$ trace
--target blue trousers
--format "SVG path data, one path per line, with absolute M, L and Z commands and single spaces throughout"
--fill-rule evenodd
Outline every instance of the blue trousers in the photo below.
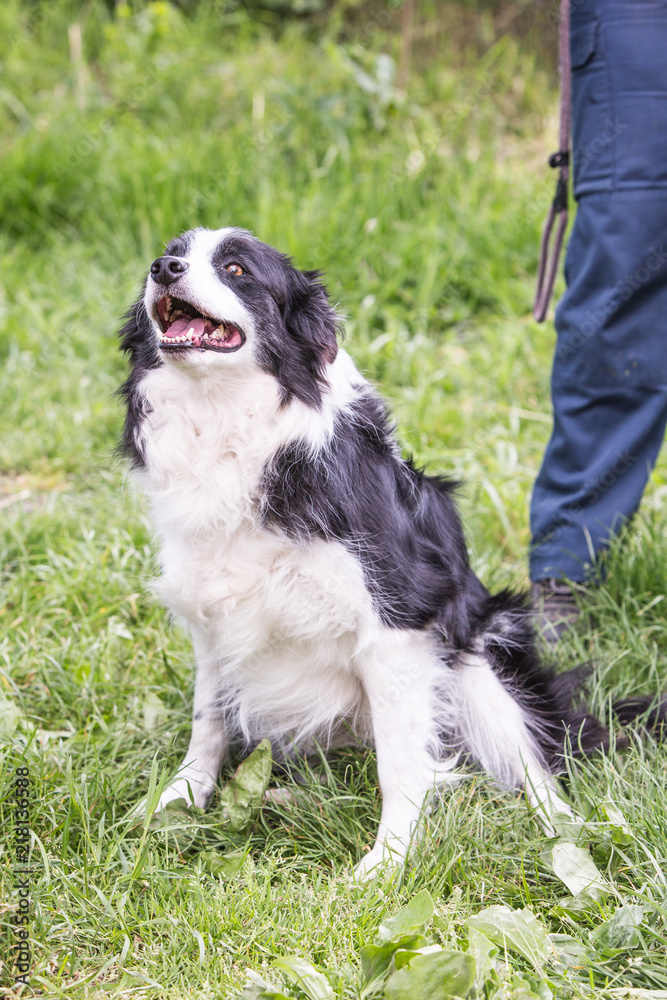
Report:
M 578 206 L 565 260 L 566 291 L 556 310 L 557 341 L 552 373 L 553 430 L 532 495 L 530 573 L 532 581 L 563 576 L 579 582 L 587 579 L 614 532 L 635 512 L 662 443 L 667 422 L 667 0 L 572 0 L 570 41 L 572 60 L 574 193 Z

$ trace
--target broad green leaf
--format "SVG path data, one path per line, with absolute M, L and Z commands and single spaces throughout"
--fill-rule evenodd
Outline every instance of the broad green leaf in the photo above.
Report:
M 394 961 L 394 968 L 399 969 L 410 964 L 415 955 L 425 955 L 437 953 L 443 950 L 441 946 L 437 944 L 426 945 L 418 949 L 405 949 L 399 948 L 395 953 L 393 957 Z
M 591 935 L 591 941 L 594 946 L 602 949 L 615 951 L 632 949 L 640 945 L 641 937 L 638 931 L 648 907 L 637 905 L 625 905 L 618 907 L 611 919 L 601 924 Z
M 361 962 L 364 979 L 367 986 L 376 982 L 388 969 L 395 951 L 400 947 L 397 943 L 389 942 L 382 945 L 368 945 L 361 948 L 360 953 Z
M 608 886 L 597 868 L 588 851 L 569 842 L 559 842 L 552 847 L 551 852 L 552 865 L 554 874 L 565 884 L 575 898 L 585 892 L 594 899 L 601 899 L 608 891 Z
M 577 919 L 581 916 L 592 912 L 599 911 L 600 907 L 600 901 L 598 895 L 584 891 L 576 896 L 566 896 L 561 898 L 554 908 L 556 913 Z
M 516 952 L 526 958 L 536 969 L 540 969 L 545 962 L 553 955 L 553 948 L 547 930 L 529 909 L 511 910 L 506 906 L 494 905 L 469 918 L 468 926 L 480 931 L 490 940 L 501 948 Z
M 240 994 L 240 1000 L 296 1000 L 293 996 L 269 989 L 264 989 L 253 984 L 246 986 L 242 994 Z
M 467 951 L 475 960 L 476 969 L 475 984 L 480 995 L 484 984 L 495 968 L 495 961 L 500 949 L 484 934 L 474 926 L 468 926 L 468 946 Z
M 436 953 L 415 955 L 407 966 L 393 973 L 388 980 L 384 992 L 385 1000 L 447 1000 L 452 997 L 466 997 L 472 988 L 475 976 L 475 962 L 471 955 L 462 952 L 442 950 Z
M 200 853 L 199 858 L 204 868 L 214 876 L 222 875 L 226 877 L 232 877 L 239 873 L 245 857 L 245 852 L 241 851 L 236 851 L 223 854 L 214 850 L 210 850 Z
M 335 996 L 334 992 L 326 977 L 311 964 L 298 956 L 285 956 L 274 961 L 274 965 L 286 973 L 289 977 L 306 995 L 311 1000 L 332 1000 Z
M 223 818 L 231 832 L 240 832 L 249 824 L 261 805 L 270 780 L 272 764 L 271 746 L 269 740 L 262 740 L 252 753 L 242 762 L 231 779 L 223 788 L 220 797 L 220 806 Z
M 367 984 L 376 980 L 386 972 L 396 951 L 402 949 L 415 951 L 428 943 L 422 935 L 415 934 L 402 936 L 396 940 L 377 945 L 368 945 L 361 948 L 360 953 L 362 969 Z
M 551 934 L 550 939 L 555 950 L 558 962 L 570 968 L 581 968 L 590 964 L 591 956 L 590 950 L 586 946 L 570 935 L 564 934 Z
M 395 941 L 406 935 L 419 934 L 424 930 L 432 918 L 434 911 L 434 906 L 432 898 L 428 890 L 424 889 L 416 895 L 392 917 L 382 922 L 378 930 L 377 941 L 381 942 Z
M 553 1000 L 553 995 L 546 982 L 542 981 L 533 984 L 527 977 L 515 973 L 510 980 L 511 989 L 508 995 L 512 1000 Z
M 634 840 L 634 836 L 626 820 L 624 815 L 618 806 L 609 800 L 605 800 L 601 808 L 611 828 L 611 838 L 613 843 L 622 846 L 629 846 Z
M 548 984 L 545 980 L 539 980 L 538 982 L 533 984 L 533 989 L 539 998 L 539 1000 L 554 1000 L 554 995 Z

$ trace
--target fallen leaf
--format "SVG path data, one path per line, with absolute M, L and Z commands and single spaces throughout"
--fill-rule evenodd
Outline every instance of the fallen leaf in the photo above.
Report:
M 464 952 L 440 950 L 436 953 L 418 954 L 404 967 L 392 974 L 388 980 L 384 990 L 385 1000 L 446 1000 L 453 997 L 465 997 L 471 991 L 475 977 L 475 962 L 472 956 Z
M 382 942 L 394 941 L 406 935 L 421 933 L 431 920 L 434 912 L 434 903 L 428 890 L 424 889 L 416 895 L 392 917 L 382 922 L 378 930 L 377 941 Z
M 624 905 L 617 908 L 612 918 L 601 924 L 591 935 L 591 942 L 595 947 L 608 951 L 628 950 L 641 945 L 641 937 L 638 931 L 648 907 L 637 905 Z
M 286 973 L 290 978 L 306 995 L 311 1000 L 333 1000 L 335 994 L 327 978 L 310 963 L 298 956 L 287 956 L 275 960 L 274 965 Z
M 585 892 L 594 899 L 600 900 L 608 891 L 608 885 L 603 878 L 587 850 L 568 842 L 558 842 L 551 849 L 551 856 L 553 872 L 567 887 L 575 898 Z
M 501 948 L 516 952 L 526 958 L 536 969 L 540 969 L 549 958 L 553 957 L 554 951 L 547 930 L 529 909 L 513 910 L 506 906 L 493 905 L 468 919 L 468 926 L 482 932 L 490 940 Z
M 240 832 L 247 826 L 260 808 L 271 777 L 272 760 L 271 745 L 267 739 L 261 741 L 252 753 L 239 766 L 234 775 L 221 791 L 219 807 L 224 821 L 232 832 Z

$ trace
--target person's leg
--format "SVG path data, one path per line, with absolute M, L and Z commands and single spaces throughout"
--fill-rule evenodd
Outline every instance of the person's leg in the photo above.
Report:
M 582 582 L 587 579 L 596 556 L 608 545 L 611 536 L 638 507 L 649 473 L 662 444 L 667 418 L 667 386 L 639 386 L 622 390 L 578 389 L 566 384 L 553 386 L 554 428 L 533 493 L 531 508 L 531 526 L 534 542 L 530 557 L 530 576 L 533 582 L 556 577 Z
M 634 513 L 661 445 L 667 420 L 667 76 L 664 72 L 664 53 L 667 49 L 667 3 L 662 0 L 581 0 L 572 6 L 571 44 L 573 63 L 573 149 L 575 192 L 579 205 L 566 259 L 567 290 L 556 313 L 557 343 L 552 379 L 554 426 L 532 497 L 530 576 L 533 581 L 565 577 L 579 582 L 619 525 Z

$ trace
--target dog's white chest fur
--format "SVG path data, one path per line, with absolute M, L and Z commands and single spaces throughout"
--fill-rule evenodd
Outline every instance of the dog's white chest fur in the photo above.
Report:
M 363 578 L 361 564 L 338 542 L 321 539 L 294 542 L 283 533 L 261 526 L 257 508 L 263 468 L 282 445 L 298 439 L 319 447 L 331 422 L 326 413 L 317 420 L 296 401 L 281 409 L 275 381 L 267 375 L 264 383 L 255 376 L 247 386 L 237 380 L 211 388 L 190 376 L 164 366 L 149 373 L 143 386 L 147 414 L 140 433 L 147 467 L 138 475 L 142 489 L 148 496 L 159 541 L 162 576 L 156 586 L 166 606 L 186 624 L 214 662 L 212 696 L 226 710 L 234 710 L 246 734 L 305 740 L 314 736 L 325 740 L 339 719 L 355 719 L 363 732 L 364 696 L 355 668 L 356 656 L 382 628 Z

